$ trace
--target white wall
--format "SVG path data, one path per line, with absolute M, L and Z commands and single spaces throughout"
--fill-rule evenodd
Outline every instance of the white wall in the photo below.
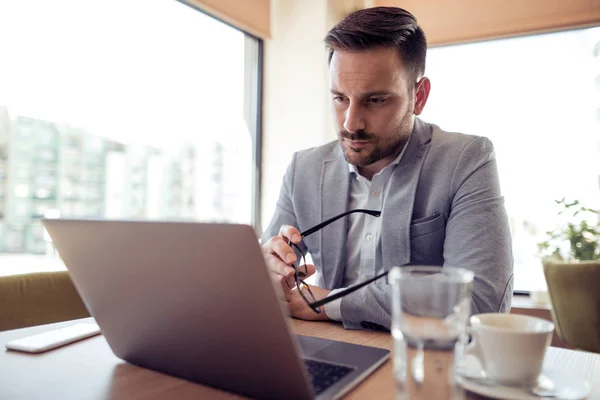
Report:
M 262 198 L 262 228 L 266 228 L 273 214 L 279 193 L 282 178 L 294 152 L 306 148 L 317 146 L 335 139 L 335 135 L 330 114 L 327 57 L 323 40 L 328 30 L 349 10 L 370 5 L 371 1 L 367 0 L 271 0 L 271 39 L 265 41 L 264 96 L 263 109 Z

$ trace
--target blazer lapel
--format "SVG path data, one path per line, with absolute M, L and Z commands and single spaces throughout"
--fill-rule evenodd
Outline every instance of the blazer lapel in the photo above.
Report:
M 405 152 L 390 178 L 384 205 L 381 216 L 382 220 L 381 241 L 382 267 L 386 270 L 393 266 L 409 265 L 411 259 L 410 248 L 410 228 L 416 192 L 423 164 L 430 146 L 431 138 L 431 127 L 417 118 L 411 139 Z
M 349 181 L 350 175 L 348 166 L 338 146 L 337 156 L 324 162 L 321 179 L 320 196 L 322 200 L 321 221 L 342 213 L 346 211 L 348 206 Z M 319 231 L 322 252 L 321 256 L 322 266 L 321 270 L 323 283 L 325 288 L 333 288 L 338 287 L 342 284 L 344 271 L 344 262 L 348 217 L 345 217 L 331 224 Z

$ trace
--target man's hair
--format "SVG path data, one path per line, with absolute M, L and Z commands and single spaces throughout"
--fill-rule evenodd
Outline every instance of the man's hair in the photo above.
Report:
M 335 51 L 357 51 L 380 48 L 396 48 L 403 60 L 410 78 L 415 80 L 424 73 L 427 45 L 426 39 L 423 31 L 417 24 L 415 17 L 409 12 L 401 8 L 393 7 L 376 7 L 358 10 L 348 15 L 328 32 L 325 38 L 328 54 L 329 63 Z

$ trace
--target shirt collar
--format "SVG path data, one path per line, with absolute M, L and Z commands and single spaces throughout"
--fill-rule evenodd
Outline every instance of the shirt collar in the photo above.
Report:
M 392 168 L 400 162 L 412 138 L 412 135 L 410 135 L 402 150 L 394 160 L 388 165 L 381 170 L 378 174 L 389 168 Z M 348 163 L 347 162 L 349 169 L 350 174 L 351 173 L 355 173 L 357 176 L 361 176 L 360 175 L 356 166 L 352 164 Z

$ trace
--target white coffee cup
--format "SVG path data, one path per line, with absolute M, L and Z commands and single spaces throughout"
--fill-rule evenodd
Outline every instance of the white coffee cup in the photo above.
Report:
M 546 350 L 551 341 L 554 326 L 552 322 L 534 317 L 520 315 L 495 313 L 473 315 L 469 320 L 471 326 L 469 330 L 472 336 L 472 341 L 466 349 L 466 354 L 470 354 L 478 358 L 488 378 L 502 384 L 517 385 L 533 385 L 541 373 Z

